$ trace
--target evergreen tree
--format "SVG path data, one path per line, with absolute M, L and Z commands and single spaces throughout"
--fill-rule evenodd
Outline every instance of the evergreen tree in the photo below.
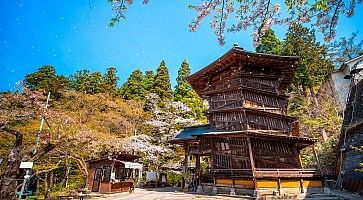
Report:
M 46 92 L 44 93 L 51 92 L 52 96 L 54 96 L 59 97 L 60 93 L 60 91 L 64 90 L 68 88 L 69 82 L 63 75 L 57 75 L 55 70 L 53 66 L 50 66 L 47 65 L 40 67 L 36 72 L 29 74 L 26 75 L 24 81 L 25 85 L 30 89 L 35 90 L 40 90 Z
M 315 89 L 320 86 L 329 78 L 333 68 L 332 63 L 326 58 L 327 56 L 326 47 L 318 42 L 316 40 L 314 31 L 297 24 L 294 24 L 288 28 L 288 32 L 284 41 L 284 55 L 292 55 L 299 56 L 300 58 L 292 85 L 293 93 L 299 94 L 294 98 L 292 98 L 292 102 L 301 97 L 298 96 L 304 96 L 298 102 L 294 109 L 290 109 L 291 113 L 304 107 L 304 100 L 311 100 L 312 105 L 309 109 L 309 118 L 316 123 L 319 123 L 317 119 L 324 115 L 322 112 L 321 103 L 319 103 Z M 328 138 L 325 124 L 321 124 L 316 128 L 320 129 L 320 134 L 325 142 Z M 308 95 L 307 91 L 309 91 L 309 99 Z M 301 126 L 308 125 L 307 123 Z
M 77 91 L 82 91 L 81 87 L 83 88 L 86 86 L 82 86 L 88 81 L 90 74 L 90 72 L 91 71 L 83 69 L 85 70 L 80 70 L 76 71 L 73 75 L 69 76 L 70 88 L 71 89 Z
M 177 84 L 175 87 L 175 99 L 176 101 L 180 101 L 187 105 L 192 111 L 191 113 L 185 113 L 186 117 L 192 117 L 198 120 L 202 120 L 205 119 L 203 112 L 205 109 L 203 105 L 203 101 L 202 100 L 198 95 L 192 88 L 186 79 L 190 74 L 191 73 L 190 68 L 188 62 L 184 60 L 181 65 L 181 66 L 178 71 Z
M 92 94 L 101 93 L 103 91 L 102 82 L 102 74 L 99 72 L 95 72 L 90 74 L 89 83 L 90 83 L 89 87 L 86 91 L 86 93 Z
M 171 86 L 169 74 L 168 69 L 164 61 L 162 61 L 157 69 L 157 71 L 155 77 L 153 86 L 151 90 L 151 93 L 154 93 L 158 95 L 163 101 L 168 100 L 172 101 L 173 99 L 173 92 L 171 88 Z
M 181 66 L 178 71 L 178 75 L 176 81 L 177 81 L 177 85 L 175 87 L 175 93 L 174 93 L 176 102 L 177 101 L 181 101 L 183 97 L 186 97 L 188 93 L 192 90 L 191 86 L 189 84 L 186 79 L 190 74 L 190 68 L 188 62 L 185 60 L 184 60 L 181 65 Z
M 117 84 L 117 80 L 118 82 L 119 78 L 117 75 L 117 69 L 114 67 L 109 67 L 106 72 L 102 78 L 102 88 L 103 92 L 113 94 L 116 92 Z
M 290 26 L 284 40 L 283 49 L 283 55 L 290 55 L 299 56 L 300 58 L 295 75 L 295 78 L 293 82 L 294 86 L 302 89 L 306 97 L 306 88 L 313 92 L 313 87 L 318 85 L 327 79 L 333 70 L 333 66 L 330 61 L 326 59 L 327 53 L 326 47 L 318 42 L 316 40 L 314 31 L 300 25 L 296 24 Z
M 149 93 L 152 88 L 154 83 L 155 75 L 153 71 L 151 70 L 149 70 L 145 72 L 145 75 L 143 80 L 143 84 L 144 90 L 146 94 Z
M 121 89 L 121 97 L 127 100 L 142 100 L 145 98 L 144 95 L 144 88 L 143 83 L 144 77 L 142 71 L 141 71 L 138 69 L 137 69 L 133 71 L 127 80 L 123 85 Z
M 71 75 L 69 79 L 71 84 L 71 89 L 75 90 L 76 91 L 85 93 L 90 94 L 94 94 L 99 93 L 103 91 L 103 83 L 102 74 L 99 72 L 90 73 L 90 71 L 86 70 L 79 70 L 81 71 L 77 71 L 74 75 Z
M 256 51 L 256 52 L 260 53 L 264 53 L 277 55 L 281 55 L 282 51 L 282 44 L 280 40 L 276 37 L 273 30 L 272 29 L 268 29 L 265 33 L 265 35 L 261 37 L 261 43 L 257 46 Z

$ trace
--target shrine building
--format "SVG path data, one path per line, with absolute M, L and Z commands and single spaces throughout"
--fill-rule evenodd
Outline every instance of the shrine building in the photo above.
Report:
M 299 59 L 295 56 L 280 56 L 249 52 L 235 45 L 232 49 L 212 63 L 187 78 L 187 80 L 200 97 L 208 101 L 209 107 L 206 113 L 209 124 L 199 126 L 187 127 L 170 142 L 183 146 L 185 152 L 184 171 L 187 188 L 191 189 L 191 184 L 200 193 L 211 193 L 250 194 L 256 196 L 268 194 L 305 193 L 309 191 L 323 191 L 323 175 L 314 149 L 313 153 L 316 159 L 317 169 L 304 169 L 299 152 L 306 147 L 313 147 L 316 140 L 302 135 L 299 131 L 299 123 L 296 118 L 287 115 L 288 97 L 285 93 L 294 76 Z M 209 166 L 201 166 L 201 159 Z

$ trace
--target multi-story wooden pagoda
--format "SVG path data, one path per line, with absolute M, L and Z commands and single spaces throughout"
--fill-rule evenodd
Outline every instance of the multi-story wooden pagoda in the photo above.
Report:
M 314 144 L 315 140 L 299 135 L 299 124 L 296 118 L 286 115 L 288 98 L 284 93 L 293 78 L 299 58 L 294 56 L 279 56 L 248 52 L 235 45 L 230 51 L 206 67 L 188 77 L 188 81 L 195 91 L 209 102 L 209 108 L 206 112 L 209 121 L 209 125 L 187 127 L 171 141 L 184 146 L 185 154 L 184 169 L 186 173 L 191 160 L 195 163 L 193 180 L 198 183 L 198 191 L 219 193 L 223 192 L 240 193 L 251 193 L 255 195 L 273 193 L 279 194 L 292 192 L 297 193 L 304 192 L 308 188 L 321 188 L 323 185 L 321 172 L 313 169 L 303 169 L 300 157 L 300 150 Z M 209 162 L 209 169 L 201 169 L 200 158 Z

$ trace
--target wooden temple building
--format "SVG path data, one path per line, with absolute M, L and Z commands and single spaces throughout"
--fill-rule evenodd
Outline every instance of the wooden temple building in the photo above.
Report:
M 187 78 L 193 89 L 203 98 L 209 101 L 209 108 L 206 112 L 209 124 L 201 126 L 187 127 L 170 142 L 182 145 L 185 151 L 184 172 L 193 174 L 187 183 L 192 181 L 197 182 L 198 192 L 209 193 L 220 193 L 227 192 L 232 194 L 249 193 L 256 196 L 267 194 L 302 193 L 310 191 L 323 189 L 323 182 L 321 170 L 309 169 L 304 169 L 301 162 L 300 151 L 304 148 L 314 144 L 316 140 L 302 136 L 299 132 L 299 123 L 296 118 L 287 115 L 288 96 L 284 94 L 294 75 L 299 58 L 294 56 L 279 56 L 248 52 L 235 45 L 231 50 L 209 65 Z M 209 163 L 208 169 L 201 169 L 201 158 Z M 189 167 L 192 160 L 195 164 L 192 173 Z
M 129 192 L 133 191 L 137 182 L 141 179 L 142 173 L 142 164 L 133 161 L 141 157 L 133 155 L 127 154 L 119 154 L 88 161 L 88 177 L 87 181 L 88 189 L 93 192 L 106 193 Z

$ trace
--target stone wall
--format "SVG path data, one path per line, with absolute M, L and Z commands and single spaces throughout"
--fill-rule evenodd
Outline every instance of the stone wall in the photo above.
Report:
M 341 173 L 343 181 L 343 187 L 348 190 L 354 192 L 360 192 L 363 196 L 363 173 L 357 170 L 361 168 L 360 163 L 363 163 L 363 152 L 361 148 L 363 145 L 363 81 L 361 81 L 351 88 L 346 107 L 340 143 L 342 148 L 342 154 Z

